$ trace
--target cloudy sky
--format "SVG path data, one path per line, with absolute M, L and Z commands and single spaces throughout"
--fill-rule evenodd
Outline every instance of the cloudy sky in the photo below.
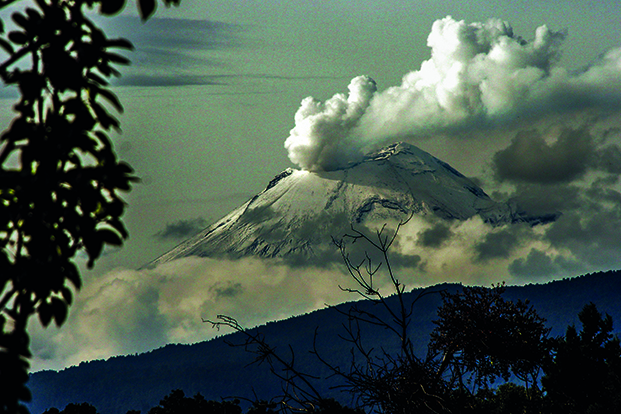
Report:
M 188 258 L 143 271 L 142 266 L 260 192 L 273 177 L 288 167 L 316 170 L 335 168 L 373 148 L 399 140 L 410 141 L 472 178 L 497 200 L 512 199 L 535 213 L 562 212 L 560 220 L 547 226 L 490 228 L 475 218 L 459 224 L 416 218 L 401 233 L 394 254 L 418 255 L 418 260 L 399 269 L 405 282 L 414 288 L 447 280 L 486 284 L 503 281 L 512 284 L 538 282 L 620 267 L 621 199 L 618 176 L 621 171 L 621 32 L 618 1 L 479 1 L 455 2 L 390 0 L 260 1 L 183 0 L 181 8 L 159 8 L 155 18 L 142 25 L 131 4 L 120 16 L 100 21 L 110 36 L 127 36 L 136 47 L 114 88 L 124 105 L 121 134 L 114 137 L 117 152 L 134 167 L 142 180 L 126 198 L 128 207 L 125 219 L 131 235 L 123 250 L 108 250 L 92 271 L 83 270 L 84 283 L 65 327 L 42 330 L 33 323 L 34 370 L 63 367 L 91 359 L 145 351 L 173 342 L 196 342 L 217 334 L 200 320 L 224 312 L 250 325 L 307 311 L 349 298 L 335 287 L 344 280 L 342 264 L 290 268 L 279 262 Z M 2 124 L 10 122 L 11 92 L 2 91 Z

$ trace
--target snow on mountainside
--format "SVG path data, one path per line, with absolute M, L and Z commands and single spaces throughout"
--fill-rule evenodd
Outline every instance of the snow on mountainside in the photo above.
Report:
M 432 214 L 441 218 L 464 220 L 478 214 L 492 225 L 526 221 L 534 224 L 555 219 L 554 215 L 543 217 L 531 217 L 508 204 L 496 203 L 479 187 L 450 166 L 426 152 L 410 144 L 396 143 L 366 156 L 362 161 L 339 170 L 320 172 L 312 172 L 288 169 L 275 177 L 262 192 L 217 222 L 152 262 L 151 266 L 188 256 L 226 256 L 238 257 L 250 255 L 265 257 L 282 257 L 294 254 L 312 256 L 333 248 L 331 236 L 339 236 L 353 224 L 361 226 L 377 223 L 405 221 L 411 214 Z

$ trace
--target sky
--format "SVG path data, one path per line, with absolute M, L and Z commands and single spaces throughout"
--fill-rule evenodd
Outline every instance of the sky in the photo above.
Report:
M 108 249 L 92 271 L 82 266 L 83 284 L 64 327 L 43 329 L 32 322 L 33 370 L 59 369 L 87 360 L 143 352 L 171 343 L 193 343 L 221 334 L 202 322 L 224 312 L 248 326 L 305 312 L 352 298 L 337 288 L 347 280 L 342 263 L 290 267 L 284 263 L 254 259 L 186 258 L 151 269 L 141 267 L 260 192 L 273 177 L 288 167 L 317 171 L 337 168 L 371 149 L 400 140 L 419 146 L 474 180 L 496 200 L 513 200 L 534 213 L 562 212 L 560 220 L 547 226 L 506 226 L 492 229 L 476 218 L 458 224 L 418 217 L 402 229 L 395 248 L 396 257 L 417 255 L 418 260 L 399 268 L 404 282 L 413 288 L 448 281 L 488 285 L 505 281 L 510 284 L 539 283 L 594 271 L 619 268 L 621 216 L 619 176 L 621 169 L 621 34 L 619 1 L 470 1 L 460 2 L 391 0 L 379 3 L 364 0 L 285 1 L 211 1 L 183 0 L 180 8 L 159 7 L 155 17 L 143 25 L 130 3 L 120 16 L 97 20 L 110 37 L 127 36 L 136 47 L 114 88 L 126 110 L 120 116 L 122 132 L 113 137 L 118 155 L 133 166 L 141 180 L 127 196 L 125 221 L 131 236 L 122 249 Z M 5 90 L 0 93 L 1 125 L 9 125 L 14 95 Z

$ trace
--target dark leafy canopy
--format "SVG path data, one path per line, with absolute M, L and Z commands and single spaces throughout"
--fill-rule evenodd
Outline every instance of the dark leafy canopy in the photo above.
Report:
M 445 365 L 451 364 L 456 369 L 460 381 L 463 373 L 474 373 L 474 386 L 484 385 L 498 377 L 507 380 L 512 373 L 525 381 L 535 378 L 548 352 L 546 347 L 549 330 L 545 326 L 545 322 L 527 302 L 518 301 L 514 302 L 504 300 L 501 295 L 505 291 L 504 284 L 491 289 L 480 287 L 464 287 L 460 293 L 443 293 L 443 304 L 438 311 L 439 320 L 435 321 L 436 327 L 431 335 L 431 347 L 442 352 Z
M 621 413 L 621 347 L 619 339 L 612 335 L 613 323 L 610 315 L 603 316 L 591 302 L 578 315 L 583 328 L 579 334 L 574 326 L 569 327 L 564 338 L 557 339 L 554 345 L 554 358 L 546 368 L 542 383 L 548 399 L 551 413 Z
M 239 400 L 218 402 L 213 400 L 207 401 L 201 394 L 197 394 L 192 398 L 187 398 L 182 390 L 176 389 L 162 399 L 159 406 L 154 407 L 149 410 L 147 414 L 181 414 L 190 413 L 221 414 L 242 414 L 242 410 L 239 406 Z
M 98 414 L 97 409 L 90 404 L 86 403 L 74 404 L 76 403 L 70 403 L 61 411 L 56 408 L 51 408 L 45 411 L 43 414 Z
M 120 193 L 130 190 L 130 183 L 135 180 L 130 167 L 117 159 L 107 133 L 119 127 L 119 121 L 108 111 L 122 112 L 123 108 L 117 97 L 108 87 L 108 78 L 121 75 L 114 66 L 130 63 L 113 49 L 131 49 L 132 45 L 125 39 L 110 39 L 84 15 L 85 8 L 95 8 L 105 15 L 117 14 L 124 6 L 125 0 L 36 0 L 11 16 L 15 29 L 6 33 L 0 20 L 0 46 L 7 57 L 0 65 L 0 76 L 4 84 L 16 86 L 21 96 L 14 106 L 16 115 L 10 126 L 0 137 L 0 412 L 26 411 L 17 401 L 29 401 L 30 395 L 25 385 L 30 354 L 27 321 L 35 313 L 44 327 L 53 320 L 59 326 L 65 321 L 72 298 L 71 286 L 80 289 L 81 279 L 73 260 L 80 251 L 86 254 L 90 268 L 101 254 L 105 245 L 119 246 L 128 234 L 120 218 L 125 208 Z M 155 12 L 155 0 L 138 0 L 139 11 L 144 21 Z M 1 10 L 19 0 L 0 0 Z M 178 4 L 180 0 L 163 0 L 167 4 Z

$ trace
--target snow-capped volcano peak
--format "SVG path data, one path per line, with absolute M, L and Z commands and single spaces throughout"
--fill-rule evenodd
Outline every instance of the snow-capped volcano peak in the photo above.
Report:
M 524 215 L 516 214 L 509 205 L 495 202 L 477 185 L 447 164 L 415 146 L 399 142 L 371 153 L 361 161 L 339 170 L 314 172 L 292 169 L 286 169 L 269 182 L 265 190 L 220 220 L 154 261 L 152 265 L 191 255 L 204 256 L 226 255 L 236 257 L 255 255 L 263 257 L 280 257 L 296 254 L 311 256 L 332 247 L 332 236 L 339 236 L 352 225 L 403 221 L 413 214 L 434 215 L 443 219 L 463 220 L 479 214 L 484 221 L 494 224 L 528 220 Z

